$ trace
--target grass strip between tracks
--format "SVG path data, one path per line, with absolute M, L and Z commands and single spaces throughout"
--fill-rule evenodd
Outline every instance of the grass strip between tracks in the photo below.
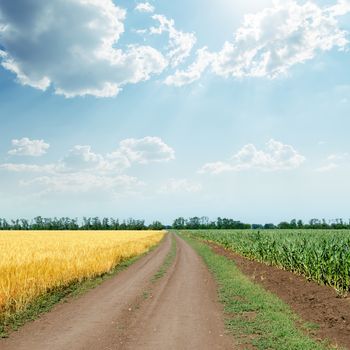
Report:
M 164 277 L 164 276 L 167 272 L 173 263 L 176 257 L 177 251 L 177 243 L 175 238 L 173 234 L 172 233 L 168 233 L 171 237 L 171 245 L 170 250 L 167 254 L 162 264 L 158 270 L 152 277 L 150 281 L 150 284 L 147 289 L 144 290 L 142 294 L 144 300 L 146 300 L 150 297 L 152 297 L 154 284 L 159 280 Z M 139 309 L 140 305 L 138 302 L 135 307 L 135 309 Z
M 331 349 L 330 345 L 318 342 L 307 335 L 308 329 L 306 324 L 300 327 L 301 320 L 292 312 L 288 305 L 284 304 L 278 297 L 265 290 L 260 286 L 252 282 L 237 268 L 233 262 L 222 256 L 215 254 L 208 246 L 186 234 L 181 234 L 181 237 L 185 239 L 197 252 L 203 259 L 214 276 L 218 284 L 219 292 L 219 300 L 224 306 L 227 329 L 241 346 L 240 349 L 311 350 Z
M 49 311 L 57 304 L 65 301 L 72 297 L 77 297 L 98 286 L 107 280 L 113 277 L 130 266 L 131 265 L 157 248 L 164 240 L 166 236 L 157 244 L 146 252 L 140 255 L 123 261 L 110 271 L 95 277 L 82 280 L 83 281 L 75 281 L 66 286 L 54 289 L 38 298 L 28 305 L 28 307 L 22 311 L 8 316 L 4 319 L 0 319 L 0 338 L 4 338 L 8 337 L 10 332 L 17 330 L 27 322 L 35 320 L 42 314 Z
M 172 264 L 176 256 L 177 246 L 177 244 L 173 234 L 171 234 L 171 248 L 165 259 L 163 263 L 159 269 L 153 277 L 152 276 L 151 282 L 154 283 L 158 280 L 163 277 L 169 268 Z

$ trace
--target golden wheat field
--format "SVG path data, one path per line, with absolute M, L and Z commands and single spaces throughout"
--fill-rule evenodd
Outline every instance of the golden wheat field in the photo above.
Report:
M 161 231 L 0 231 L 0 316 L 22 310 L 35 298 L 55 288 L 67 285 L 72 282 L 96 276 L 109 271 L 124 260 L 142 254 L 160 241 L 165 233 Z

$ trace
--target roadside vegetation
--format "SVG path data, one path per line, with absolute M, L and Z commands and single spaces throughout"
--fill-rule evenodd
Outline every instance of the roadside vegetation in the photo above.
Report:
M 346 230 L 335 231 L 335 230 L 262 230 L 264 231 L 254 230 L 245 231 L 235 230 L 220 231 L 214 230 L 203 230 L 199 231 L 191 231 L 191 235 L 203 240 L 217 243 L 228 249 L 239 253 L 245 257 L 285 269 L 304 276 L 308 279 L 313 280 L 321 284 L 325 284 L 334 287 L 340 295 L 344 295 L 349 291 L 350 285 L 350 231 Z
M 321 350 L 333 348 L 328 344 L 318 342 L 309 336 L 308 324 L 302 324 L 301 320 L 291 311 L 289 307 L 278 298 L 250 280 L 243 274 L 239 270 L 231 261 L 224 257 L 216 254 L 205 244 L 199 241 L 199 236 L 189 232 L 179 234 L 187 240 L 203 259 L 213 274 L 218 284 L 220 301 L 224 306 L 227 328 L 239 343 L 239 349 L 280 350 Z

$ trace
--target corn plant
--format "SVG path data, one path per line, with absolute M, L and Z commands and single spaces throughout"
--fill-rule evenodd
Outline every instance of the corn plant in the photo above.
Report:
M 341 294 L 345 294 L 349 291 L 350 285 L 350 230 L 234 230 L 203 230 L 199 231 L 188 231 L 192 235 L 204 240 L 215 242 L 248 258 L 262 262 L 300 274 L 311 280 L 334 287 Z

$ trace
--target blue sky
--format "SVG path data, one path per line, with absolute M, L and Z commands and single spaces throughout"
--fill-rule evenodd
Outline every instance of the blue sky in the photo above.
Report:
M 0 217 L 62 216 L 79 217 L 92 215 L 157 219 L 167 222 L 178 216 L 206 215 L 210 217 L 227 216 L 250 222 L 275 222 L 297 218 L 348 218 L 350 161 L 349 121 L 350 99 L 349 52 L 350 42 L 350 1 L 257 1 L 201 0 L 166 2 L 162 1 L 56 0 L 44 4 L 38 0 L 23 1 L 5 0 L 0 5 Z

